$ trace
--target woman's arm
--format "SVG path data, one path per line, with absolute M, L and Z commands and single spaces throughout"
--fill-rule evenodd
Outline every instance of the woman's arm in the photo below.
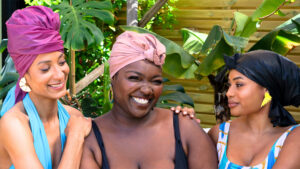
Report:
M 218 124 L 216 125 L 209 130 L 208 133 L 209 136 L 213 142 L 216 148 L 216 146 L 218 141 L 219 129 L 220 124 Z
M 65 131 L 67 137 L 66 144 L 64 149 L 62 158 L 59 165 L 58 169 L 78 169 L 80 165 L 80 161 L 82 156 L 83 147 L 84 139 L 90 132 L 91 128 L 91 120 L 92 119 L 83 117 L 84 116 L 71 115 Z
M 1 118 L 0 127 L 0 141 L 5 149 L 8 153 L 13 164 L 15 168 L 22 169 L 32 168 L 37 169 L 42 169 L 43 167 L 38 158 L 35 151 L 33 143 L 33 139 L 28 121 L 28 117 L 19 112 L 20 113 L 14 112 L 15 108 L 10 110 L 13 112 L 8 112 Z M 61 160 L 58 168 L 69 169 L 67 168 L 74 169 L 79 168 L 82 153 L 84 138 L 90 132 L 91 124 L 91 120 L 83 117 L 84 116 L 73 115 L 70 112 L 71 116 L 66 129 L 66 133 L 67 139 Z
M 181 136 L 183 145 L 187 145 L 188 155 L 187 153 L 189 168 L 192 169 L 216 169 L 217 167 L 217 154 L 216 149 L 213 143 L 209 137 L 199 125 L 196 121 L 192 121 L 188 119 L 179 116 L 179 123 Z
M 0 141 L 3 146 L 8 153 L 11 161 L 15 167 L 15 168 L 20 169 L 34 168 L 35 169 L 42 169 L 43 167 L 38 158 L 35 152 L 33 142 L 33 138 L 29 127 L 28 120 L 23 116 L 19 117 L 15 115 L 18 113 L 11 112 L 7 112 L 1 119 L 0 124 Z
M 297 127 L 288 135 L 285 141 L 277 159 L 272 169 L 283 169 L 281 168 L 288 169 L 299 169 L 300 167 L 300 160 L 299 162 L 300 156 L 300 127 Z
M 83 152 L 81 160 L 80 169 L 101 169 L 102 167 L 102 158 L 101 151 L 96 140 L 96 138 L 92 130 L 89 135 L 85 140 L 84 145 Z M 98 160 L 94 159 L 97 158 Z

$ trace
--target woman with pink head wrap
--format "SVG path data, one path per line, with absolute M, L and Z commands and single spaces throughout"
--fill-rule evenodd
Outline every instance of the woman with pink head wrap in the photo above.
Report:
M 71 169 L 78 168 L 81 154 L 84 137 L 89 133 L 91 126 L 90 120 L 83 118 L 79 111 L 67 106 L 63 105 L 57 100 L 66 94 L 66 83 L 69 71 L 69 68 L 65 60 L 63 42 L 59 33 L 60 24 L 59 15 L 55 13 L 49 8 L 42 6 L 32 6 L 24 9 L 15 11 L 8 21 L 6 22 L 8 35 L 8 51 L 13 60 L 20 77 L 15 87 L 10 90 L 5 100 L 1 111 L 0 132 L 0 168 L 32 168 L 36 169 L 69 168 Z
M 92 121 L 92 131 L 85 141 L 82 160 L 80 169 L 99 169 L 128 168 L 132 169 L 145 168 L 183 169 L 194 168 L 213 169 L 217 168 L 217 164 L 216 151 L 213 144 L 197 122 L 173 113 L 169 110 L 155 107 L 156 103 L 161 95 L 163 86 L 162 67 L 166 54 L 166 48 L 152 34 L 143 34 L 126 31 L 119 36 L 113 46 L 110 59 L 109 60 L 114 102 L 112 110 L 106 114 Z

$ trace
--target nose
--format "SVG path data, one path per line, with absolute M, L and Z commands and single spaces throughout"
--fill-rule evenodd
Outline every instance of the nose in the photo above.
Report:
M 232 86 L 229 86 L 227 91 L 226 94 L 227 98 L 233 97 L 234 95 L 234 91 L 232 90 L 234 90 Z
M 54 70 L 53 74 L 55 79 L 62 80 L 65 78 L 65 72 L 64 68 L 58 65 L 55 65 L 53 70 Z
M 151 95 L 153 92 L 153 90 L 150 85 L 146 84 L 144 84 L 140 89 L 143 94 L 146 95 Z

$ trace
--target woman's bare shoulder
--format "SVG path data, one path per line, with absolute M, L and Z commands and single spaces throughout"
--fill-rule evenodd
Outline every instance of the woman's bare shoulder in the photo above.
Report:
M 26 138 L 31 140 L 32 138 L 29 121 L 29 119 L 26 113 L 25 112 L 22 102 L 19 102 L 7 112 L 6 112 L 0 120 L 0 131 L 1 135 L 0 136 L 0 140 L 8 144 L 12 143 L 15 141 L 17 141 L 26 137 Z M 1 136 L 6 136 L 4 137 Z
M 275 164 L 274 164 L 273 168 L 275 169 L 279 169 L 283 168 L 288 169 L 300 168 L 300 164 L 299 160 L 300 156 L 299 152 L 300 148 L 300 141 L 299 143 L 300 137 L 300 128 L 299 126 L 290 132 L 290 133 L 287 137 L 283 145 Z
M 208 131 L 208 134 L 213 141 L 216 146 L 218 140 L 219 130 L 220 124 L 218 124 L 214 126 Z
M 83 116 L 82 112 L 81 112 L 77 109 L 73 107 L 67 105 L 63 105 L 64 107 L 70 115 L 72 115 Z
M 2 118 L 1 116 L 1 124 L 4 125 L 10 125 L 11 122 L 14 126 L 14 122 L 16 124 L 21 124 L 29 127 L 29 119 L 26 113 L 22 102 L 19 102 L 4 114 Z

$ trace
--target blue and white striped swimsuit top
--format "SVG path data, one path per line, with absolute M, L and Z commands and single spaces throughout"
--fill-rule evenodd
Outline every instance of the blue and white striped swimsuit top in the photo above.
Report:
M 268 155 L 263 162 L 257 165 L 253 166 L 240 166 L 229 161 L 227 155 L 227 146 L 228 136 L 230 125 L 230 121 L 228 122 L 221 123 L 219 129 L 219 133 L 217 147 L 219 163 L 219 169 L 271 169 L 276 161 L 277 158 L 286 138 L 293 129 L 299 126 L 300 125 L 295 125 L 291 127 L 285 132 L 281 135 L 279 139 L 275 142 L 270 151 Z

